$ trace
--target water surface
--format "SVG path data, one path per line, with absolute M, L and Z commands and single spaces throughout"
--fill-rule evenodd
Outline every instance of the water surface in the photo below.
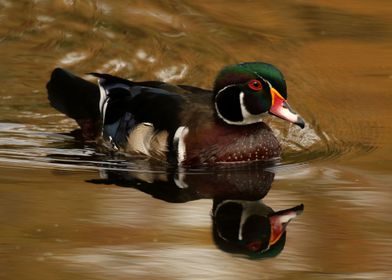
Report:
M 0 279 L 217 279 L 388 279 L 392 277 L 391 169 L 392 137 L 391 91 L 392 81 L 392 4 L 389 0 L 367 1 L 215 1 L 211 4 L 207 1 L 1 1 L 0 6 L 0 224 Z M 99 154 L 91 143 L 79 143 L 68 133 L 76 128 L 76 124 L 51 108 L 46 98 L 45 84 L 53 67 L 61 66 L 81 75 L 88 72 L 106 72 L 135 80 L 155 79 L 210 88 L 216 72 L 223 66 L 232 63 L 257 60 L 269 62 L 279 67 L 286 76 L 290 103 L 309 124 L 304 131 L 272 118 L 267 120 L 284 146 L 284 157 L 273 166 L 252 168 L 241 166 L 234 170 L 206 170 L 178 171 L 137 158 Z M 268 207 L 276 211 L 304 204 L 305 211 L 288 225 L 284 247 L 276 257 L 253 258 L 246 254 L 227 252 L 214 239 L 214 212 L 219 202 L 241 199 L 254 207 Z M 181 188 L 181 182 L 188 182 L 189 188 Z

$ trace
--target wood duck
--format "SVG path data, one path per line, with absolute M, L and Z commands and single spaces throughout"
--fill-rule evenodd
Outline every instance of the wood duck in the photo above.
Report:
M 47 85 L 49 99 L 52 106 L 61 112 L 76 120 L 81 128 L 82 135 L 85 140 L 94 140 L 115 151 L 142 155 L 182 166 L 214 165 L 220 163 L 231 163 L 274 160 L 280 156 L 281 148 L 271 129 L 262 121 L 264 116 L 269 113 L 304 128 L 305 123 L 302 118 L 291 109 L 286 101 L 287 97 L 286 84 L 282 73 L 273 65 L 260 62 L 249 62 L 224 67 L 217 75 L 212 91 L 185 85 L 174 85 L 157 81 L 135 82 L 105 74 L 90 73 L 98 79 L 98 85 L 78 77 L 60 68 L 54 70 Z

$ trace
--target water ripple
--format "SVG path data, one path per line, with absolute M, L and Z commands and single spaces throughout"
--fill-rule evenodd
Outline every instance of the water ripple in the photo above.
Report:
M 95 146 L 91 143 L 83 143 L 76 140 L 70 135 L 48 132 L 46 128 L 34 125 L 27 125 L 11 123 L 0 123 L 0 160 L 3 164 L 37 166 L 72 169 L 95 169 L 106 168 L 122 170 L 140 170 L 140 166 L 144 166 L 147 171 L 165 171 L 165 164 L 159 164 L 145 165 L 146 159 L 138 156 L 101 154 L 95 150 Z M 371 145 L 354 141 L 345 142 L 309 127 L 303 130 L 293 127 L 288 128 L 286 132 L 279 130 L 279 123 L 270 123 L 282 144 L 284 152 L 282 160 L 277 165 L 290 165 L 304 163 L 312 161 L 326 161 L 343 157 L 353 157 L 358 154 L 369 153 L 376 148 Z M 47 116 L 50 121 L 51 116 Z

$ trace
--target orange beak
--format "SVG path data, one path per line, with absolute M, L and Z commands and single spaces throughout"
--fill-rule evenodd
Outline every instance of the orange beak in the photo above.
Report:
M 273 88 L 271 88 L 272 101 L 272 105 L 269 111 L 272 114 L 282 119 L 286 120 L 299 126 L 303 129 L 305 127 L 305 123 L 303 119 L 296 113 L 293 111 L 287 102 L 281 95 L 278 91 Z

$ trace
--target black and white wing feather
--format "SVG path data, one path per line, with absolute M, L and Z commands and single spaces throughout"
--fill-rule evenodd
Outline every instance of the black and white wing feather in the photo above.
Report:
M 186 101 L 180 94 L 161 88 L 164 83 L 158 82 L 147 83 L 149 82 L 137 83 L 105 74 L 91 73 L 99 78 L 100 101 L 99 105 L 103 124 L 102 131 L 104 139 L 108 141 L 114 149 L 121 150 L 128 153 L 133 153 L 142 154 L 166 160 L 178 162 L 179 156 L 178 154 L 181 149 L 181 142 L 178 138 L 181 125 L 180 114 Z

